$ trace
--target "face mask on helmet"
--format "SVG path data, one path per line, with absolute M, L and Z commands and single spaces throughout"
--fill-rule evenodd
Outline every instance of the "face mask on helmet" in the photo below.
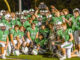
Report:
M 32 11 L 31 10 L 30 15 L 33 15 L 34 13 L 34 11 Z
M 40 11 L 40 13 L 41 15 L 45 15 L 44 9 L 43 11 Z
M 11 20 L 11 15 L 10 14 L 6 14 L 5 17 L 6 20 L 9 21 Z
M 23 23 L 27 20 L 23 17 L 25 16 L 22 16 L 20 21 L 22 22 L 20 23 Z
M 25 19 L 22 19 L 20 20 L 22 24 L 23 23 L 27 20 Z
M 5 31 L 6 30 L 6 26 L 2 26 L 0 27 L 2 31 Z
M 34 9 L 30 9 L 29 11 L 31 16 L 32 15 L 33 15 L 35 11 Z
M 29 12 L 28 10 L 23 10 L 24 17 L 25 16 L 27 16 Z

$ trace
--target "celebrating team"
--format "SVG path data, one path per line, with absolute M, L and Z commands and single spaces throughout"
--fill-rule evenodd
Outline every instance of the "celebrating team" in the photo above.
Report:
M 34 11 L 34 9 L 27 10 L 23 10 L 22 13 L 16 12 L 17 13 L 11 12 L 10 12 L 3 10 L 0 11 L 0 51 L 1 49 L 0 53 L 0 57 L 4 59 L 7 58 L 4 56 L 10 56 L 11 54 L 14 55 L 19 56 L 21 54 L 31 54 L 35 55 L 40 54 L 44 54 L 48 49 L 53 52 L 56 51 L 56 54 L 60 59 L 61 60 L 63 60 L 67 58 L 68 56 L 68 58 L 75 57 L 80 57 L 80 36 L 79 38 L 80 34 L 80 12 L 78 8 L 77 8 L 73 10 L 73 14 L 70 14 L 68 9 L 59 10 L 57 9 L 53 6 L 51 6 L 51 10 L 50 11 L 48 7 L 44 10 L 40 10 L 40 9 L 36 7 Z M 58 51 L 61 51 L 61 53 L 57 52 Z M 56 50 L 54 49 L 57 49 L 57 51 Z M 55 46 L 56 48 L 54 48 Z

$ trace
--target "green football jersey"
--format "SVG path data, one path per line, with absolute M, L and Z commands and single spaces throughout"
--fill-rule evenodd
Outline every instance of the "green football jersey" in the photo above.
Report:
M 5 25 L 7 30 L 9 30 L 11 28 L 11 24 L 9 23 L 12 23 L 7 21 L 7 20 L 2 20 L 1 19 L 0 24 L 4 24 Z
M 15 29 L 11 29 L 10 32 L 10 34 L 13 34 L 13 38 L 17 38 L 15 37 L 19 36 L 20 32 L 19 30 L 15 31 Z
M 7 30 L 9 30 L 11 27 L 11 22 L 6 21 L 5 25 L 6 25 Z
M 66 40 L 64 41 L 69 41 L 70 37 L 69 34 L 73 33 L 72 29 L 66 29 L 65 31 L 61 30 L 59 30 L 57 31 L 57 35 L 61 37 L 59 38 Z
M 45 16 L 41 17 L 43 18 L 42 21 L 43 24 L 47 21 L 47 17 Z
M 19 38 L 23 39 L 21 38 L 24 36 L 24 32 L 20 31 L 19 34 Z
M 6 23 L 6 20 L 4 19 L 0 22 L 5 23 Z
M 20 26 L 22 26 L 21 22 L 20 21 L 16 21 L 16 24 Z
M 26 16 L 29 18 L 32 16 L 29 14 Z
M 72 14 L 69 14 L 65 15 L 65 17 L 68 21 L 72 16 Z
M 4 31 L 0 30 L 0 41 L 2 41 L 6 42 L 7 40 L 7 36 L 9 35 L 9 31 L 7 30 Z
M 26 19 L 27 20 L 29 18 L 28 15 L 24 15 L 26 16 L 21 16 L 21 19 Z
M 52 19 L 53 19 L 55 24 L 59 23 L 57 22 L 62 22 L 63 24 L 63 20 L 61 16 L 59 17 L 52 17 Z
M 29 21 L 25 21 L 27 22 L 24 22 L 23 26 L 26 28 L 29 27 L 31 27 L 31 23 L 30 25 Z
M 48 32 L 49 34 L 49 30 L 46 28 L 47 29 L 42 30 L 44 29 L 40 29 L 40 32 L 39 30 L 40 34 L 42 34 L 46 39 Z
M 16 20 L 19 21 L 20 21 L 20 18 L 17 17 Z
M 2 16 L 2 20 L 5 20 L 5 16 Z
M 16 20 L 11 20 L 11 27 L 15 26 L 16 22 Z
M 27 27 L 27 31 L 30 32 L 30 36 L 32 40 L 35 40 L 37 32 L 39 32 L 38 28 L 35 27 L 34 31 L 33 29 L 29 27 L 28 29 Z
M 22 26 L 21 22 L 17 20 L 11 20 L 11 25 L 12 27 L 16 25 Z
M 68 21 L 73 15 L 72 14 L 69 14 L 65 15 L 65 17 Z M 70 27 L 69 24 L 67 24 L 67 28 L 72 28 L 72 24 Z
M 45 47 L 44 46 L 47 42 L 49 40 L 45 39 L 41 39 L 43 40 L 37 39 L 36 38 L 35 43 L 40 45 L 41 47 Z
M 32 22 L 36 24 L 38 23 L 38 21 L 36 17 Z
M 80 16 L 78 16 L 77 19 L 77 29 L 80 30 Z
M 80 29 L 80 16 L 76 17 L 75 19 L 74 15 L 71 19 L 72 21 L 72 28 L 74 31 Z

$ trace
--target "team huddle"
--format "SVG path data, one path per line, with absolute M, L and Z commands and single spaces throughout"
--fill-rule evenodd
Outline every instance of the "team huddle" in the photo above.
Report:
M 40 9 L 36 7 L 34 11 L 34 9 L 27 10 L 23 10 L 22 13 L 18 12 L 14 13 L 16 12 L 10 12 L 3 10 L 0 11 L 0 58 L 5 59 L 6 59 L 6 56 L 14 55 L 15 56 L 20 56 L 18 55 L 23 54 L 27 55 L 30 54 L 34 55 L 43 54 L 49 51 L 51 51 L 53 54 L 54 55 L 58 56 L 60 59 L 61 60 L 63 60 L 67 58 L 78 57 L 80 57 L 80 10 L 77 8 L 73 10 L 73 14 L 70 14 L 68 9 L 59 10 L 57 9 L 53 6 L 51 6 L 51 10 L 48 9 L 48 7 L 44 10 L 40 10 Z

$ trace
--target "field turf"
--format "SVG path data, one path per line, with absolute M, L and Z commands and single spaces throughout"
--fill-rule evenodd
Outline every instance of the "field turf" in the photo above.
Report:
M 36 55 L 38 56 L 30 55 L 21 55 L 19 56 L 12 56 L 6 57 L 9 59 L 0 59 L 1 60 L 60 60 L 57 58 L 50 58 L 45 55 Z M 70 59 L 65 59 L 68 60 L 80 60 L 80 58 L 72 58 Z

